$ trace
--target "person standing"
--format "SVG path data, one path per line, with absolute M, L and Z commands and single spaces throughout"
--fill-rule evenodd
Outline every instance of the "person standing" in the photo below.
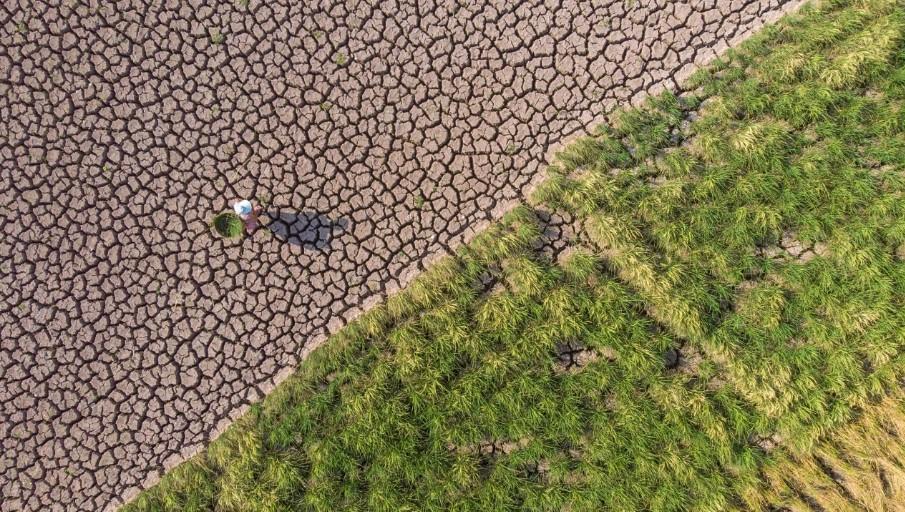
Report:
M 255 206 L 250 200 L 240 200 L 233 205 L 234 211 L 243 221 L 246 233 L 249 235 L 253 235 L 260 225 L 259 216 L 263 210 L 261 206 Z

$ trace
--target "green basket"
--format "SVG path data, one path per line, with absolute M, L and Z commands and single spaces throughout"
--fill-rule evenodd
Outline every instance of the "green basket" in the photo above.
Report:
M 214 217 L 211 224 L 216 233 L 225 238 L 235 238 L 240 236 L 244 229 L 244 223 L 240 217 L 236 214 L 231 212 L 224 212 Z

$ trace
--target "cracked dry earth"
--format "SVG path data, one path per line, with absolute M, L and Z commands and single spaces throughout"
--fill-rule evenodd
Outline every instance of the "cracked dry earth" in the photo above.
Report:
M 447 2 L 308 2 L 244 0 L 206 4 L 173 0 L 105 3 L 65 0 L 59 5 L 29 0 L 8 0 L 0 10 L 0 192 L 3 219 L 0 260 L 0 486 L 3 510 L 112 510 L 199 449 L 290 371 L 311 348 L 350 318 L 410 280 L 428 258 L 451 250 L 524 193 L 554 144 L 599 121 L 618 104 L 676 84 L 694 68 L 792 6 L 792 0 L 603 1 Z M 249 240 L 225 241 L 212 237 L 207 221 L 236 198 L 264 199 L 272 223 Z

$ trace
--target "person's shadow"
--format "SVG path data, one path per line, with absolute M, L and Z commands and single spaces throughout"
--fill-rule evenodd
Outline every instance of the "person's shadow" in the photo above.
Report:
M 267 223 L 265 227 L 278 238 L 293 245 L 308 249 L 325 250 L 329 249 L 331 241 L 348 228 L 349 220 L 342 218 L 334 220 L 324 215 L 315 212 L 307 211 L 300 212 L 284 211 L 278 208 L 267 210 L 262 216 Z

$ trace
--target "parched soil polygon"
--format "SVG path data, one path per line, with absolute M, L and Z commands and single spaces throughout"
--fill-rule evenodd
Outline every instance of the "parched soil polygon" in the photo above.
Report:
M 0 206 L 4 220 L 0 242 L 0 480 L 3 510 L 98 510 L 114 508 L 199 449 L 293 369 L 310 349 L 350 318 L 410 280 L 432 256 L 450 251 L 524 193 L 554 145 L 599 121 L 616 106 L 668 86 L 799 1 L 763 0 L 492 2 L 248 2 L 38 2 L 14 0 L 0 8 Z M 249 239 L 228 242 L 212 236 L 209 220 L 239 198 L 259 198 L 273 222 Z

